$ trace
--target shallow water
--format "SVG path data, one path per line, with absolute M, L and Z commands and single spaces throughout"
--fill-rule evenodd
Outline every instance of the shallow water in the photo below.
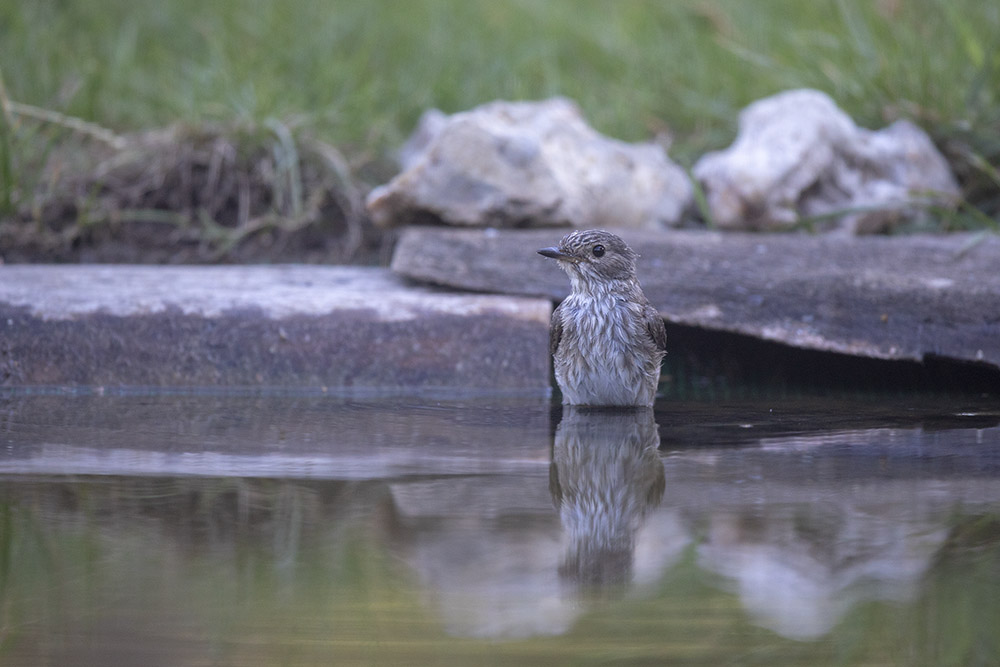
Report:
M 0 665 L 508 664 L 1000 665 L 1000 410 L 994 400 L 866 396 L 726 403 L 664 402 L 653 411 L 579 411 L 526 399 L 419 400 L 395 397 L 352 399 L 318 396 L 93 396 L 0 396 Z

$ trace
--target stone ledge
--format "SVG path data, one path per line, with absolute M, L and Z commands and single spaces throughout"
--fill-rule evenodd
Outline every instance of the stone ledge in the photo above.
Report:
M 411 285 L 381 268 L 286 266 L 166 267 L 89 265 L 0 265 L 0 385 L 273 386 L 305 386 L 339 388 L 476 388 L 503 391 L 542 393 L 549 391 L 548 323 L 551 307 L 549 300 L 495 295 L 451 294 Z
M 638 267 L 645 293 L 666 320 L 679 324 L 737 333 L 802 348 L 884 359 L 917 360 L 933 356 L 1000 366 L 1000 237 L 961 234 L 940 236 L 860 237 L 662 231 L 616 230 L 641 256 Z M 566 230 L 460 230 L 414 227 L 403 231 L 391 267 L 403 276 L 431 283 L 470 290 L 563 298 L 568 292 L 568 280 L 553 262 L 536 255 L 536 249 L 557 243 Z

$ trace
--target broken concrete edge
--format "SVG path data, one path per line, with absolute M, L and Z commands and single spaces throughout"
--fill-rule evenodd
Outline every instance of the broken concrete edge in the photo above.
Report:
M 1000 369 L 1000 319 L 996 316 L 1000 295 L 1000 238 L 975 234 L 868 237 L 728 233 L 682 230 L 643 231 L 618 228 L 617 232 L 640 254 L 639 275 L 646 295 L 668 323 L 744 335 L 797 348 L 878 359 L 924 361 L 928 356 Z M 425 283 L 475 291 L 542 296 L 558 302 L 568 294 L 568 280 L 555 264 L 536 255 L 537 248 L 554 245 L 567 230 L 460 230 L 437 227 L 411 227 L 402 232 L 390 267 L 399 274 Z
M 179 267 L 58 265 L 0 266 L 0 386 L 71 387 L 216 387 L 239 388 L 296 387 L 325 388 L 341 394 L 409 391 L 440 394 L 548 395 L 551 391 L 548 346 L 549 300 L 513 296 L 457 294 L 412 285 L 382 268 L 277 266 Z

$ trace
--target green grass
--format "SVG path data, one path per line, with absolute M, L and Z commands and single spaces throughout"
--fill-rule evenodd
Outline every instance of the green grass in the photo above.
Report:
M 577 101 L 590 122 L 602 132 L 632 142 L 663 134 L 672 138 L 671 156 L 688 167 L 705 151 L 731 142 L 739 109 L 752 101 L 790 87 L 815 87 L 827 92 L 863 126 L 878 127 L 905 116 L 927 129 L 950 158 L 963 183 L 967 201 L 962 213 L 943 221 L 950 226 L 989 227 L 1000 211 L 1000 4 L 975 0 L 762 0 L 619 1 L 599 0 L 506 1 L 274 0 L 205 3 L 197 0 L 35 0 L 24 2 L 0 2 L 0 67 L 9 99 L 126 132 L 175 123 L 240 122 L 263 126 L 271 118 L 308 131 L 343 150 L 353 165 L 380 165 L 368 179 L 383 179 L 391 167 L 386 157 L 406 138 L 422 111 L 433 106 L 452 113 L 495 99 L 534 99 L 563 94 Z M 4 147 L 0 165 L 18 163 Z

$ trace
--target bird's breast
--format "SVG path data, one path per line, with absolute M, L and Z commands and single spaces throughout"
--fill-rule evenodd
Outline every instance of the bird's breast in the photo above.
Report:
M 615 347 L 634 344 L 633 338 L 640 332 L 641 309 L 624 298 L 608 297 L 600 299 L 577 299 L 575 303 L 571 303 L 565 311 L 568 316 L 564 322 L 570 335 L 584 345 L 591 343 L 599 345 Z

